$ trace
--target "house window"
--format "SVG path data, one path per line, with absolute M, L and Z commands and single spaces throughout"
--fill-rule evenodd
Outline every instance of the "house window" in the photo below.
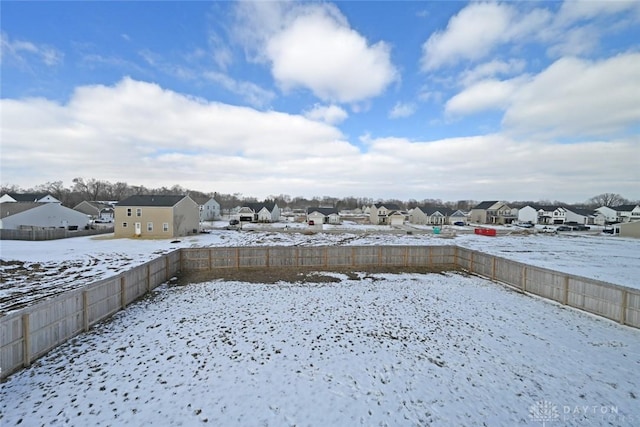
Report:
M 169 230 L 169 224 L 165 222 L 164 224 L 163 222 L 163 230 L 164 232 L 168 232 Z
M 127 228 L 128 227 L 128 223 L 127 222 L 123 222 L 122 225 L 123 228 Z
M 153 232 L 153 222 L 148 222 L 147 225 L 147 231 L 151 232 L 152 230 Z
M 141 208 L 137 208 L 136 211 L 136 216 L 139 217 L 141 216 Z
M 132 212 L 131 208 L 127 208 L 127 216 L 130 216 L 128 217 L 132 216 Z

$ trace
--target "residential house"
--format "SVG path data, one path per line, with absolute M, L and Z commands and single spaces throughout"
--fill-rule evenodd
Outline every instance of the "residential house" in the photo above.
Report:
M 606 206 L 602 206 L 595 209 L 594 214 L 594 223 L 598 225 L 603 225 L 612 224 L 618 222 L 618 214 L 616 209 Z
M 424 225 L 443 225 L 448 223 L 448 218 L 452 212 L 446 208 L 424 207 L 416 207 L 409 212 L 409 222 L 413 224 Z
M 310 207 L 306 209 L 306 217 L 307 223 L 311 223 L 312 220 L 314 224 L 340 224 L 341 222 L 340 215 L 337 208 L 329 207 Z
M 470 215 L 470 221 L 472 222 L 484 224 L 508 224 L 513 222 L 517 217 L 506 203 L 497 201 L 484 201 L 472 208 Z
M 71 230 L 84 228 L 90 223 L 90 218 L 85 214 L 63 206 L 59 203 L 31 202 L 10 202 L 0 204 L 0 229 L 9 229 L 14 230 L 28 228 L 65 228 Z
M 463 222 L 467 225 L 469 218 L 468 213 L 461 210 L 456 210 L 456 211 L 450 214 L 449 217 L 449 224 L 453 225 L 457 222 Z
M 629 204 L 625 205 L 621 205 L 614 208 L 616 212 L 617 222 L 631 222 L 640 220 L 640 205 Z
M 112 205 L 108 203 L 93 201 L 83 201 L 74 207 L 73 210 L 81 212 L 89 216 L 93 220 L 104 222 L 113 222 L 114 216 L 114 210 Z
M 565 223 L 575 223 L 583 225 L 590 225 L 594 224 L 595 217 L 593 213 L 593 210 L 589 209 L 569 207 L 565 207 Z
M 400 208 L 397 204 L 389 203 L 385 204 L 381 203 L 377 203 L 372 205 L 369 209 L 369 213 L 370 223 L 378 225 L 386 225 L 390 224 L 389 219 L 389 215 L 394 212 L 401 212 Z
M 388 224 L 391 226 L 400 226 L 404 224 L 406 220 L 407 216 L 406 214 L 400 211 L 398 211 L 394 210 L 389 213 L 387 218 L 388 220 Z
M 280 209 L 276 203 L 245 203 L 237 212 L 238 220 L 242 222 L 256 222 L 271 223 L 280 221 L 281 212 Z
M 115 207 L 114 231 L 115 237 L 131 237 L 166 238 L 184 236 L 199 233 L 199 209 L 197 203 L 187 196 L 181 195 L 136 195 L 121 201 Z
M 539 215 L 538 210 L 532 206 L 528 205 L 518 209 L 518 215 L 517 213 L 518 222 L 523 223 L 527 223 L 536 224 L 538 223 Z
M 23 202 L 46 203 L 60 203 L 62 202 L 51 195 L 47 193 L 4 193 L 0 198 L 0 203 L 9 202 Z
M 221 219 L 221 208 L 219 203 L 212 197 L 207 197 L 189 196 L 199 205 L 199 213 L 201 222 L 206 221 L 215 221 Z

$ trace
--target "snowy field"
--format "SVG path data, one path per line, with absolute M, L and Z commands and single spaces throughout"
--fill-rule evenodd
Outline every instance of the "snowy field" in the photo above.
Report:
M 356 279 L 330 273 L 337 282 L 257 284 L 217 281 L 179 286 L 162 285 L 150 296 L 48 354 L 0 386 L 1 426 L 105 425 L 320 426 L 517 426 L 594 425 L 631 426 L 640 425 L 640 331 L 515 292 L 478 278 L 454 274 L 361 274 Z
M 302 224 L 283 223 L 270 225 L 251 225 L 241 232 L 223 229 L 224 222 L 213 223 L 211 233 L 181 238 L 174 244 L 172 239 L 158 240 L 114 239 L 112 235 L 107 235 L 38 242 L 0 240 L 0 314 L 9 312 L 36 300 L 117 274 L 180 247 L 280 245 L 284 246 L 337 245 L 427 245 L 452 244 L 535 265 L 640 289 L 640 243 L 638 239 L 622 238 L 595 232 L 548 234 L 541 233 L 533 234 L 515 227 L 501 229 L 498 237 L 476 236 L 472 227 L 448 227 L 439 235 L 434 235 L 430 227 L 415 227 L 392 231 L 387 227 L 357 224 L 346 220 L 343 225 L 326 227 L 324 232 L 308 234 Z

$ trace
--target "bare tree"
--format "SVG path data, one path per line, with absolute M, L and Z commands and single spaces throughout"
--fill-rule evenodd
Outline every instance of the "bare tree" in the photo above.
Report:
M 612 207 L 622 205 L 628 203 L 628 200 L 619 194 L 613 193 L 602 193 L 602 194 L 595 196 L 588 200 L 588 204 L 595 207 L 605 206 Z

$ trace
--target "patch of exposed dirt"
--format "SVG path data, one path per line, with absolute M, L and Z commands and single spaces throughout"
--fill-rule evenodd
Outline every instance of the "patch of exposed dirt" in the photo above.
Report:
M 383 273 L 392 274 L 415 273 L 423 274 L 432 273 L 441 273 L 460 270 L 452 266 L 448 268 L 406 267 L 371 267 L 364 269 L 337 269 L 325 270 L 317 268 L 302 269 L 298 268 L 254 268 L 232 269 L 221 269 L 184 273 L 180 274 L 179 278 L 174 284 L 179 285 L 186 285 L 192 283 L 199 283 L 214 280 L 235 281 L 251 283 L 264 283 L 271 284 L 279 282 L 296 283 L 326 283 L 339 282 L 343 280 L 328 273 L 337 273 L 344 274 L 350 280 L 358 280 L 372 278 L 367 274 L 378 274 Z

